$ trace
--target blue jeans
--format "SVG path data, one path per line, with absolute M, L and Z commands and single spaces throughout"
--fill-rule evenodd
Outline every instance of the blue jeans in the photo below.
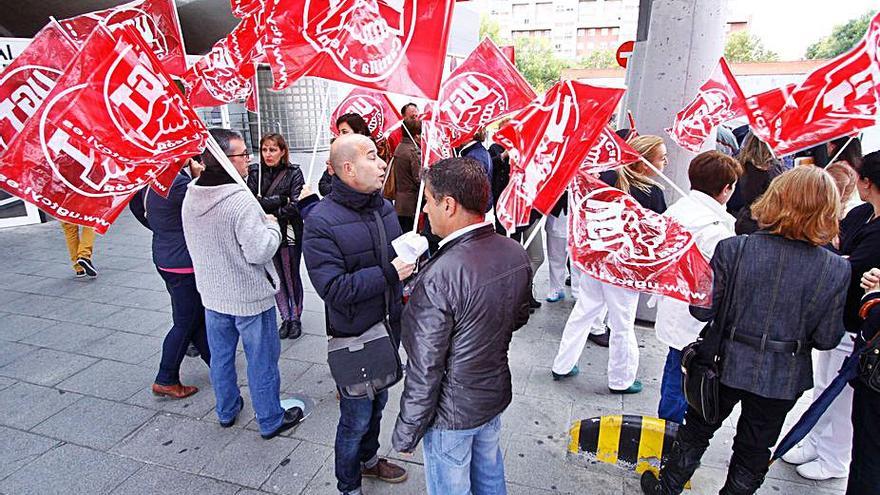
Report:
M 361 487 L 361 470 L 362 466 L 371 467 L 378 461 L 379 435 L 382 413 L 388 398 L 387 390 L 376 395 L 375 400 L 365 399 L 348 399 L 344 397 L 340 397 L 340 414 L 335 443 L 335 473 L 338 481 L 337 487 L 341 493 L 355 492 Z
M 272 433 L 281 425 L 284 411 L 280 404 L 280 375 L 278 367 L 280 352 L 280 342 L 276 326 L 275 308 L 273 307 L 258 315 L 242 317 L 219 313 L 205 309 L 208 338 L 211 351 L 210 375 L 216 399 L 216 411 L 220 422 L 230 422 L 239 412 L 237 403 L 240 396 L 235 365 L 235 357 L 239 336 L 241 337 L 247 363 L 247 373 L 252 405 L 262 434 Z
M 681 370 L 681 362 L 682 352 L 670 347 L 667 357 L 662 378 L 661 387 L 661 396 L 658 408 L 658 416 L 663 419 L 675 422 L 681 424 L 684 420 L 688 405 L 682 387 L 682 382 L 683 376 Z
M 154 382 L 161 385 L 175 385 L 180 383 L 179 370 L 190 342 L 196 347 L 205 363 L 210 365 L 210 351 L 205 328 L 205 310 L 196 287 L 194 274 L 180 274 L 157 270 L 165 283 L 168 292 L 171 298 L 173 324 L 163 342 L 162 354 L 158 373 Z
M 429 428 L 425 434 L 423 446 L 427 491 L 429 495 L 505 495 L 506 491 L 503 460 L 500 444 L 501 423 L 500 414 L 488 422 L 476 428 L 465 430 L 442 430 Z

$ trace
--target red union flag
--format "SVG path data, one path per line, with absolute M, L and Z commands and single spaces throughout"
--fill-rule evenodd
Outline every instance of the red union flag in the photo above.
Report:
M 496 138 L 509 151 L 511 158 L 510 183 L 499 199 L 499 221 L 510 231 L 517 226 L 527 224 L 531 207 L 545 214 L 549 213 L 590 151 L 594 142 L 608 121 L 624 91 L 622 88 L 603 88 L 573 81 L 562 81 L 553 86 L 542 99 L 534 101 L 516 115 L 495 134 Z
M 256 12 L 264 7 L 264 0 L 231 0 L 231 11 L 234 16 L 241 18 L 243 18 Z
M 723 56 L 708 80 L 702 85 L 693 101 L 677 114 L 672 127 L 666 131 L 674 141 L 682 147 L 694 153 L 699 153 L 704 143 L 715 127 L 724 122 L 747 115 L 745 97 Z
M 366 122 L 373 138 L 378 140 L 384 137 L 390 131 L 398 125 L 402 118 L 386 95 L 381 92 L 363 89 L 355 88 L 340 102 L 331 115 L 330 130 L 335 135 L 340 134 L 335 124 L 337 119 L 342 115 L 352 113 L 362 116 Z
M 613 169 L 639 160 L 640 155 L 609 127 L 605 126 L 600 133 L 583 162 L 580 169 L 581 173 L 594 174 Z
M 585 174 L 577 174 L 571 185 L 569 225 L 569 248 L 573 264 L 595 279 L 620 287 L 671 297 L 695 305 L 707 306 L 711 300 L 712 288 L 712 269 L 697 247 L 691 234 L 672 219 L 644 208 L 632 197 Z
M 515 45 L 507 45 L 501 47 L 501 49 L 507 59 L 513 64 L 515 64 Z
M 242 20 L 226 37 L 215 43 L 210 52 L 195 63 L 184 75 L 183 81 L 187 89 L 187 99 L 192 107 L 210 107 L 219 106 L 229 102 L 246 100 L 253 91 L 254 85 L 252 79 L 255 74 L 255 68 L 252 58 L 261 33 L 259 20 L 255 14 Z
M 453 146 L 450 144 L 453 137 L 449 128 L 429 120 L 422 120 L 422 145 L 421 149 L 422 161 L 422 168 L 426 169 L 441 159 L 449 158 L 453 156 Z
M 161 178 L 167 179 L 166 169 L 201 151 L 206 137 L 206 130 L 196 115 L 184 102 L 183 98 L 150 49 L 135 31 L 126 27 L 112 32 L 99 26 L 83 45 L 34 116 L 30 118 L 0 159 L 0 187 L 12 194 L 36 205 L 62 220 L 92 227 L 103 234 L 138 189 Z
M 771 138 L 771 124 L 782 109 L 788 97 L 795 88 L 795 84 L 789 84 L 780 88 L 776 88 L 747 97 L 746 101 L 748 118 L 751 132 L 765 142 L 769 142 Z
M 457 135 L 452 141 L 452 146 L 459 146 L 468 142 L 479 128 L 525 107 L 537 97 L 534 91 L 513 65 L 490 39 L 486 37 L 460 66 L 456 68 L 441 85 L 436 123 L 452 128 Z
M 367 88 L 432 99 L 436 99 L 441 81 L 454 0 L 275 0 L 272 13 L 267 15 L 264 42 L 267 60 L 273 71 L 275 90 L 286 88 L 304 74 L 334 80 Z
M 59 21 L 68 34 L 78 43 L 84 42 L 100 23 L 105 23 L 112 31 L 126 25 L 135 28 L 162 64 L 165 71 L 174 75 L 181 75 L 186 71 L 185 50 L 174 0 L 136 0 L 108 9 L 89 13 Z
M 8 66 L 0 74 L 0 156 L 17 133 L 23 128 L 26 121 L 36 112 L 63 72 L 65 67 L 76 54 L 76 48 L 63 34 L 56 24 L 50 23 L 39 32 L 25 50 Z
M 877 44 L 880 39 L 880 13 L 873 18 L 864 38 L 849 51 L 839 56 L 807 75 L 804 81 L 797 85 L 787 97 L 781 110 L 769 123 L 769 130 L 766 142 L 780 156 L 790 154 L 835 138 L 852 134 L 859 130 L 876 125 L 880 108 L 880 67 L 877 63 Z

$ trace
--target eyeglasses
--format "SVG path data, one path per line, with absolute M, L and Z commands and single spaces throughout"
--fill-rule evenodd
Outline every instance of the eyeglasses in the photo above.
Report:
M 250 157 L 251 155 L 250 151 L 245 151 L 245 152 L 237 154 L 227 155 L 226 156 L 231 158 L 234 157 Z

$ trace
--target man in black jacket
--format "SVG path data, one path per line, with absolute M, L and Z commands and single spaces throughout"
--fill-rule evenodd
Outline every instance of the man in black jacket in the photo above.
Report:
M 395 341 L 399 341 L 402 288 L 400 283 L 412 273 L 414 266 L 396 257 L 390 242 L 402 234 L 394 208 L 381 194 L 387 167 L 370 138 L 355 133 L 338 137 L 330 148 L 330 162 L 334 171 L 330 194 L 310 209 L 305 219 L 303 242 L 303 253 L 309 276 L 317 293 L 324 300 L 329 321 L 328 334 L 333 337 L 359 336 L 386 316 L 384 295 L 387 289 L 391 294 L 388 318 Z M 338 489 L 345 494 L 360 495 L 361 476 L 374 477 L 387 482 L 400 482 L 406 480 L 406 470 L 378 457 L 380 420 L 388 395 L 387 390 L 375 395 L 375 399 L 340 399 L 340 415 L 335 444 L 335 468 Z M 379 212 L 388 243 L 389 262 L 382 262 L 378 225 L 373 212 Z
M 528 256 L 520 244 L 496 233 L 491 222 L 485 221 L 485 208 L 489 198 L 489 182 L 481 165 L 471 158 L 449 158 L 434 164 L 426 173 L 426 210 L 433 232 L 442 238 L 439 249 L 409 286 L 412 290 L 402 318 L 402 341 L 408 357 L 407 371 L 401 405 L 392 440 L 396 451 L 412 452 L 423 437 L 426 480 L 428 494 L 468 493 L 481 494 L 505 493 L 504 469 L 500 445 L 500 416 L 512 399 L 508 351 L 513 332 L 528 321 L 531 272 Z

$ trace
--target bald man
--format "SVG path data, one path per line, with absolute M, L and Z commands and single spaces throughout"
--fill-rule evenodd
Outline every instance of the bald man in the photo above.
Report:
M 351 134 L 338 137 L 331 146 L 329 162 L 334 171 L 330 194 L 312 207 L 304 221 L 303 252 L 309 276 L 318 294 L 324 301 L 329 323 L 327 332 L 330 337 L 351 337 L 360 335 L 385 317 L 385 293 L 390 293 L 388 318 L 394 343 L 400 342 L 400 318 L 402 307 L 402 281 L 411 275 L 414 265 L 405 263 L 397 257 L 390 242 L 402 234 L 394 208 L 381 194 L 387 168 L 386 164 L 377 154 L 376 147 L 368 137 Z M 403 468 L 378 457 L 380 421 L 388 396 L 387 390 L 375 395 L 374 399 L 351 399 L 340 396 L 340 418 L 337 428 L 335 446 L 335 470 L 338 490 L 344 494 L 360 494 L 362 476 L 373 477 L 389 482 L 403 482 L 408 475 Z M 385 234 L 388 261 L 383 261 L 379 230 L 380 224 Z

